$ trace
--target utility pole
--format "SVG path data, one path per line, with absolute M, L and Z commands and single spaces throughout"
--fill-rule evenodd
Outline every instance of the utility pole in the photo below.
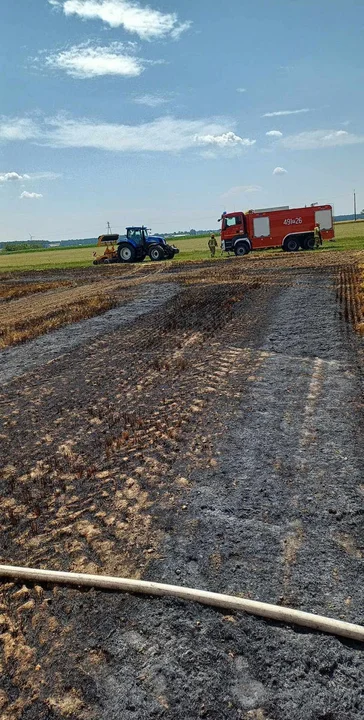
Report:
M 357 214 L 356 201 L 356 191 L 354 188 L 354 219 L 356 222 L 357 218 Z
M 112 230 L 109 222 L 107 222 L 107 233 L 108 235 L 112 234 Z

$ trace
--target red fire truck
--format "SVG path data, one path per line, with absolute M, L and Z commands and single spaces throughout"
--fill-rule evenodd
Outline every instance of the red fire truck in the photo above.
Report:
M 328 205 L 290 209 L 286 207 L 269 208 L 244 212 L 223 213 L 221 220 L 221 232 L 222 250 L 233 252 L 238 256 L 242 256 L 256 249 L 280 247 L 285 251 L 311 250 L 315 247 L 314 232 L 315 225 L 319 223 L 323 240 L 330 240 L 334 238 L 332 206 Z

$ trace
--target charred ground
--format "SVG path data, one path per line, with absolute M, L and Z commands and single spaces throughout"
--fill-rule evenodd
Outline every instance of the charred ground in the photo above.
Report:
M 56 349 L 51 358 L 44 354 L 43 338 L 3 351 L 1 459 L 4 470 L 1 491 L 1 562 L 34 566 L 139 577 L 236 594 L 363 623 L 363 590 L 359 579 L 363 566 L 362 337 L 361 254 L 300 254 L 296 256 L 270 257 L 146 268 L 132 275 L 123 268 L 108 268 L 109 273 L 46 273 L 28 278 L 29 283 L 45 283 L 52 307 L 60 308 L 59 293 L 81 292 L 118 295 L 112 323 L 100 331 L 99 317 L 64 327 L 47 337 Z M 363 648 L 352 643 L 238 614 L 232 615 L 176 601 L 4 583 L 0 589 L 2 643 L 0 706 L 3 720 L 61 718 L 224 718 L 254 720 L 349 720 L 363 717 Z M 30 313 L 39 314 L 41 290 L 26 295 Z M 24 291 L 14 291 L 1 305 L 25 302 Z M 12 277 L 6 285 L 24 285 L 24 277 Z M 93 339 L 88 332 L 94 322 L 99 331 Z M 64 345 L 67 333 L 72 335 L 72 347 Z M 26 355 L 32 356 L 32 366 L 24 367 Z

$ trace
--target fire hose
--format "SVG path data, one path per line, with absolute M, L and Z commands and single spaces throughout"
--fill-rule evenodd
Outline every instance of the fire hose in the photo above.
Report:
M 290 624 L 295 624 L 315 630 L 348 638 L 364 643 L 364 626 L 355 624 L 289 608 L 229 595 L 155 582 L 100 575 L 54 571 L 4 565 L 0 565 L 0 577 L 32 582 L 88 587 L 107 590 L 156 596 L 170 597 L 199 603 L 228 610 L 242 611 L 255 615 Z

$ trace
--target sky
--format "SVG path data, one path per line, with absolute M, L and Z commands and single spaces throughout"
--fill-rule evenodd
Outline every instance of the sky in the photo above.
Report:
M 110 222 L 113 232 L 123 232 L 126 225 L 146 225 L 157 233 L 216 227 L 220 212 L 286 205 L 297 208 L 311 203 L 333 203 L 335 214 L 352 213 L 354 187 L 357 193 L 358 211 L 364 208 L 364 5 L 361 0 L 230 0 L 226 3 L 215 0 L 23 0 L 1 0 L 0 147 L 0 240 L 48 239 L 53 240 L 99 236 Z

